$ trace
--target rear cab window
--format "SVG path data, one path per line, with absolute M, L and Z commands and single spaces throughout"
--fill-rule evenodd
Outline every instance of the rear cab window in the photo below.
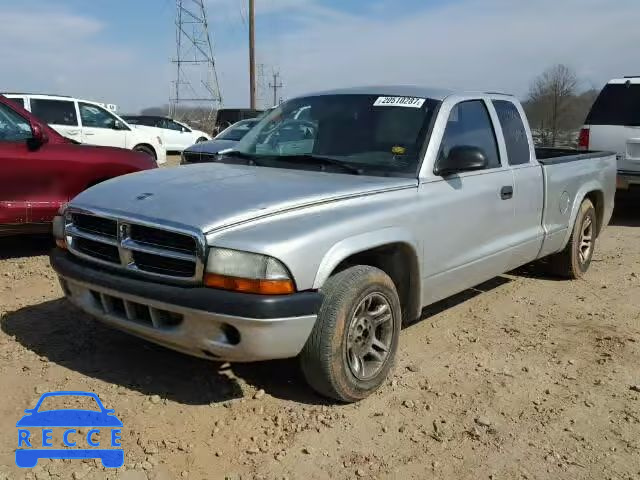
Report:
M 40 118 L 48 124 L 70 126 L 78 126 L 78 120 L 76 112 L 75 102 L 71 100 L 43 99 L 31 98 L 30 102 L 31 106 L 31 111 L 35 116 Z
M 640 126 L 640 83 L 630 81 L 623 83 L 610 83 L 606 85 L 596 100 L 585 122 L 588 125 L 632 126 Z
M 526 129 L 519 111 L 513 102 L 506 100 L 494 100 L 492 101 L 500 122 L 506 146 L 508 158 L 508 163 L 513 166 L 527 164 L 530 162 L 530 154 L 531 152 Z

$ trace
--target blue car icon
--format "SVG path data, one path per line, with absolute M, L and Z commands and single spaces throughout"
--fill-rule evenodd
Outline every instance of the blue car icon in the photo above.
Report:
M 34 408 L 25 410 L 26 415 L 19 420 L 16 425 L 19 429 L 18 446 L 15 452 L 16 466 L 23 468 L 30 468 L 35 467 L 39 459 L 81 459 L 100 458 L 104 467 L 109 468 L 120 468 L 124 462 L 124 453 L 119 442 L 122 423 L 114 414 L 114 410 L 105 408 L 96 393 L 73 391 L 47 392 L 41 396 Z M 77 409 L 62 409 L 38 411 L 46 398 L 59 396 L 80 397 L 92 397 L 99 407 L 100 411 Z M 72 448 L 53 448 L 52 428 L 65 428 L 63 436 L 64 446 Z M 93 448 L 73 448 L 85 438 L 79 436 L 76 428 L 90 428 L 86 435 L 86 444 Z M 37 446 L 40 438 L 34 428 L 42 429 L 41 448 Z M 105 437 L 100 431 L 110 429 L 110 437 Z M 100 443 L 108 443 L 108 446 L 121 448 L 105 448 Z

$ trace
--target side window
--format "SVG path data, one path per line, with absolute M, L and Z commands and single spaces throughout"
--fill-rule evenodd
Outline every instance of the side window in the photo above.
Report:
M 183 126 L 171 120 L 166 120 L 167 124 L 167 128 L 171 130 L 178 131 L 182 131 Z
M 518 165 L 530 163 L 530 148 L 525 127 L 520 114 L 517 108 L 512 102 L 505 100 L 494 100 L 493 103 L 500 121 L 506 145 L 508 157 L 508 163 L 511 165 Z
M 6 105 L 0 103 L 0 142 L 13 142 L 24 141 L 32 136 L 31 126 L 28 121 Z
M 71 126 L 78 126 L 78 121 L 74 101 L 62 100 L 38 99 L 31 98 L 31 112 L 45 122 L 49 124 Z
M 497 168 L 501 166 L 497 143 L 490 116 L 483 100 L 473 100 L 459 103 L 451 111 L 442 141 L 438 159 L 447 157 L 451 148 L 458 146 L 471 146 L 481 148 L 488 160 L 488 168 Z
M 112 129 L 115 126 L 116 118 L 107 111 L 96 105 L 79 102 L 79 109 L 83 127 L 106 128 Z

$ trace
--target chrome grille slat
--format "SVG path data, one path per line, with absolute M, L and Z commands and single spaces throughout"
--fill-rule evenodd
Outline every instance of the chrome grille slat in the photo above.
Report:
M 182 231 L 159 227 L 130 219 L 125 219 L 100 212 L 75 211 L 72 208 L 66 218 L 65 232 L 69 251 L 81 258 L 112 267 L 116 266 L 141 275 L 165 279 L 179 283 L 198 283 L 202 281 L 206 248 L 204 238 L 199 232 Z M 134 316 L 138 313 L 130 311 L 125 304 L 126 316 Z M 105 309 L 114 307 L 106 302 Z M 83 242 L 91 242 L 89 249 Z M 116 232 L 118 236 L 113 236 L 110 232 Z
M 83 238 L 94 241 L 103 243 L 114 246 L 118 246 L 118 241 L 114 236 L 113 238 L 97 234 L 91 233 L 87 231 L 77 228 L 73 225 L 67 227 L 67 235 L 70 235 L 74 237 L 78 237 Z
M 128 250 L 141 252 L 175 259 L 196 262 L 196 256 L 194 255 L 186 254 L 171 250 L 168 250 L 140 243 L 134 240 L 128 238 L 122 241 L 122 246 Z

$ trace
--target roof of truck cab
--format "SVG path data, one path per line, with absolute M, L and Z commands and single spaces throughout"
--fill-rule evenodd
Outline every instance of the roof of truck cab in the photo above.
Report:
M 301 97 L 327 95 L 341 95 L 345 94 L 366 95 L 397 96 L 403 96 L 424 98 L 428 98 L 441 101 L 450 96 L 456 94 L 463 94 L 484 95 L 488 93 L 484 92 L 473 92 L 459 91 L 448 89 L 436 88 L 413 85 L 389 85 L 385 86 L 366 86 L 343 88 L 311 93 L 298 96 Z M 501 93 L 499 95 L 509 95 Z M 491 92 L 492 95 L 497 93 Z

